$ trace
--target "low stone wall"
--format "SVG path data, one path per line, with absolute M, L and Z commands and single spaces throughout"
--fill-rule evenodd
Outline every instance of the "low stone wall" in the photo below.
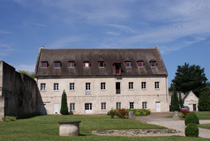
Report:
M 20 73 L 16 72 L 15 68 L 6 63 L 2 61 L 0 61 L 0 74 L 1 72 L 0 79 L 0 85 L 2 92 L 1 90 L 0 101 L 0 116 L 21 116 L 40 111 L 38 105 L 38 101 L 41 101 L 41 97 L 35 80 L 28 76 Z

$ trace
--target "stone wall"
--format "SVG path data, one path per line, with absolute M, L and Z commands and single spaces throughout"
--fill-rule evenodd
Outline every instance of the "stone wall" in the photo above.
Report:
M 42 100 L 41 99 L 39 91 L 35 80 L 28 76 L 17 72 L 16 73 L 15 68 L 2 61 L 0 61 L 0 86 L 2 90 L 0 94 L 0 116 L 12 115 L 17 116 L 22 116 L 31 113 L 37 112 L 39 111 L 38 102 Z

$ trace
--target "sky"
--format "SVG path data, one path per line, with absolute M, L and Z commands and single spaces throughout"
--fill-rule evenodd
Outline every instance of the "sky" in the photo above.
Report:
M 0 0 L 0 59 L 13 66 L 18 70 L 24 70 L 34 72 L 39 48 L 43 46 L 48 49 L 73 48 L 154 48 L 158 46 L 168 71 L 169 86 L 174 77 L 178 65 L 184 65 L 185 62 L 191 65 L 199 65 L 204 68 L 207 79 L 210 81 L 210 9 L 210 0 L 157 0 L 32 0 Z

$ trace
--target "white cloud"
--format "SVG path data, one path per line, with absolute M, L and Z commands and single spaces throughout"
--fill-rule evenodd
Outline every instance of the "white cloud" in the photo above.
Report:
M 5 56 L 14 51 L 14 49 L 10 46 L 12 45 L 1 43 L 0 44 L 0 56 Z
M 70 37 L 65 37 L 61 38 L 54 42 L 48 45 L 47 46 L 47 47 L 52 48 L 63 48 L 70 47 L 71 42 L 72 43 L 76 43 L 84 40 L 84 37 L 80 36 L 68 36 Z
M 107 32 L 106 33 L 106 34 L 115 36 L 119 36 L 120 34 L 120 33 L 109 31 Z
M 0 30 L 0 34 L 11 34 L 11 32 Z

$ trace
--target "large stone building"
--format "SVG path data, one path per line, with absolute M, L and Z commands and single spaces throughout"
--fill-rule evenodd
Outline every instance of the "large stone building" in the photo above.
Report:
M 104 114 L 111 109 L 122 108 L 142 108 L 149 109 L 153 112 L 164 112 L 169 111 L 168 90 L 168 84 L 167 71 L 160 53 L 158 47 L 150 49 L 46 49 L 40 48 L 36 66 L 35 75 L 38 87 L 39 87 L 43 103 L 40 103 L 43 110 L 46 108 L 47 114 L 60 114 L 61 98 L 64 89 L 66 91 L 68 106 L 71 112 L 75 114 Z

